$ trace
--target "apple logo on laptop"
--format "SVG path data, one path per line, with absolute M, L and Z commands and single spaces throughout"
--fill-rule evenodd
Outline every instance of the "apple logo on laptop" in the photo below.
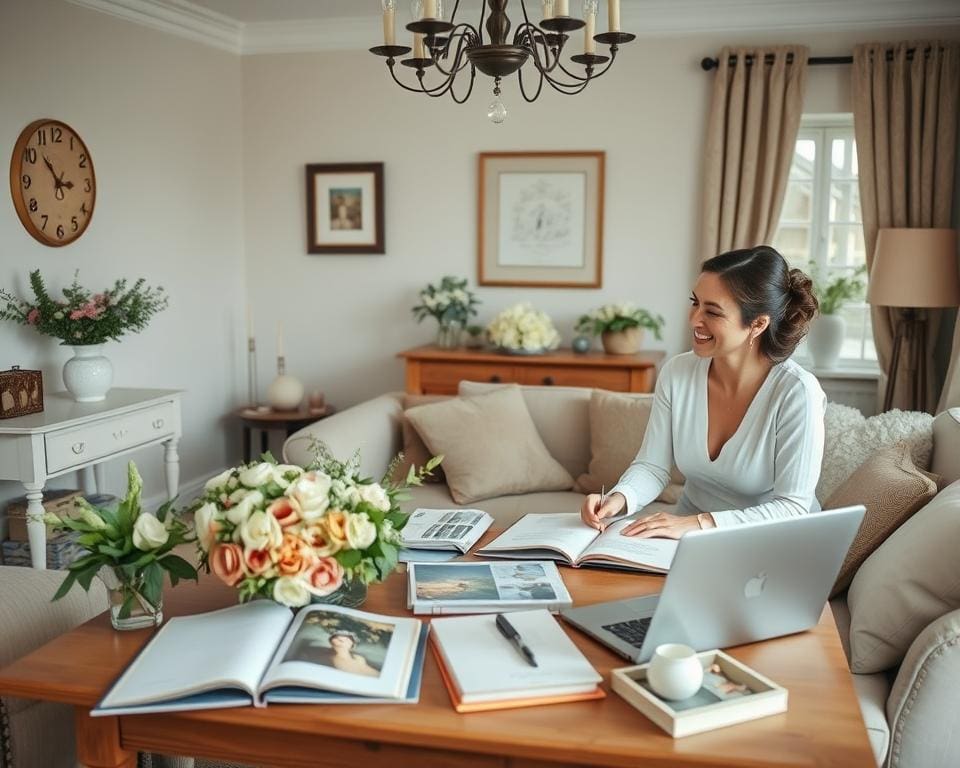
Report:
M 761 572 L 748 580 L 745 585 L 744 590 L 745 597 L 749 599 L 759 597 L 763 590 L 768 575 L 764 572 Z

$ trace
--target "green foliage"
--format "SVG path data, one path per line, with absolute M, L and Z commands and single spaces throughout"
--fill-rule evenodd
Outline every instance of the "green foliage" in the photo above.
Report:
M 641 327 L 652 331 L 658 340 L 662 339 L 661 330 L 665 324 L 665 320 L 662 315 L 651 313 L 645 309 L 628 304 L 608 304 L 580 317 L 574 327 L 577 332 L 586 334 L 599 335 L 605 332 L 619 332 L 630 328 Z
M 471 315 L 477 315 L 476 307 L 480 302 L 473 292 L 467 289 L 467 278 L 459 279 L 452 276 L 443 276 L 439 286 L 429 284 L 420 291 L 420 304 L 413 307 L 412 311 L 418 322 L 428 317 L 433 317 L 442 323 L 458 323 L 464 326 Z
M 819 271 L 815 264 L 811 261 L 811 270 L 814 293 L 818 300 L 820 313 L 824 315 L 834 314 L 848 301 L 862 298 L 866 282 L 859 277 L 867 272 L 863 265 L 851 273 L 844 273 L 838 274 L 831 279 L 825 278 Z
M 60 339 L 64 344 L 79 345 L 101 344 L 109 340 L 116 340 L 128 333 L 137 333 L 146 328 L 151 317 L 168 306 L 168 298 L 162 287 L 149 287 L 141 277 L 129 289 L 126 278 L 115 281 L 114 286 L 99 293 L 94 293 L 78 284 L 77 272 L 70 286 L 63 289 L 63 299 L 54 299 L 49 293 L 39 270 L 30 272 L 30 284 L 34 295 L 32 300 L 26 300 L 0 288 L 0 298 L 6 305 L 0 307 L 0 320 L 11 320 L 20 324 L 32 326 L 41 334 Z

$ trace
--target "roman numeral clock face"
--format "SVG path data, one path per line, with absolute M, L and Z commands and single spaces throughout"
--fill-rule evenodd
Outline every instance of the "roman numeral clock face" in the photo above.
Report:
M 10 179 L 12 196 L 17 213 L 26 230 L 41 243 L 54 247 L 66 245 L 80 237 L 86 229 L 92 217 L 96 195 L 96 184 L 92 160 L 88 149 L 77 133 L 66 124 L 55 120 L 44 119 L 33 122 L 22 131 L 16 143 L 11 161 Z

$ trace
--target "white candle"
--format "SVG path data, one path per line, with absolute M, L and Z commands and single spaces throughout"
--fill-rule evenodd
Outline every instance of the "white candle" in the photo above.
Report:
M 383 11 L 383 26 L 384 44 L 388 46 L 395 46 L 395 10 L 392 8 L 385 8 Z
M 555 10 L 556 16 L 560 17 L 569 16 L 569 0 L 556 0 L 555 5 Z
M 620 4 L 619 0 L 608 0 L 609 32 L 620 32 Z
M 414 58 L 421 59 L 425 58 L 423 38 L 423 34 L 418 33 L 414 33 Z
M 584 17 L 585 24 L 584 31 L 584 50 L 585 54 L 593 54 L 595 51 L 595 42 L 593 38 L 595 31 L 595 15 L 592 13 L 586 13 Z
M 543 20 L 551 19 L 554 15 L 553 12 L 554 0 L 542 0 L 542 16 Z
M 282 325 L 278 320 L 277 325 L 277 356 L 280 357 L 284 356 L 283 340 L 282 331 Z
M 437 0 L 424 0 L 424 18 L 431 19 L 437 18 Z

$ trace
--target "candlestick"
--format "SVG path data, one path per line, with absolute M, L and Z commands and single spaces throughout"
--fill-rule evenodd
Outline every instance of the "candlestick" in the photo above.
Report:
M 423 34 L 418 33 L 414 33 L 414 58 L 419 59 L 425 58 L 423 38 Z
M 383 29 L 384 43 L 387 47 L 395 45 L 395 9 L 392 7 L 385 7 L 383 11 Z
M 609 32 L 620 32 L 620 4 L 619 0 L 608 0 L 608 10 Z
M 277 353 L 278 357 L 282 358 L 284 354 L 283 341 L 282 329 L 282 325 L 279 320 L 277 323 Z
M 590 12 L 584 12 L 584 19 L 585 24 L 584 31 L 584 54 L 593 54 L 595 51 L 595 42 L 593 38 L 595 33 L 595 14 Z
M 248 404 L 252 407 L 256 407 L 258 403 L 257 378 L 256 361 L 256 342 L 252 335 L 248 337 Z

